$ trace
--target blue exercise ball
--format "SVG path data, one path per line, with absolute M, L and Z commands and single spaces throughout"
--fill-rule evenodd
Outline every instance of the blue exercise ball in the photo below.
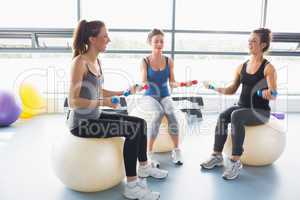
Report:
M 16 101 L 14 95 L 6 91 L 0 91 L 0 127 L 7 126 L 8 126 L 15 122 L 18 118 L 21 113 L 21 107 Z

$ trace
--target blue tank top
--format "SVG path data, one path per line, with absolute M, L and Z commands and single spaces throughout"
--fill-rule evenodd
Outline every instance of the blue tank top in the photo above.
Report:
M 168 62 L 168 57 L 165 57 L 166 61 L 166 65 L 164 69 L 162 70 L 155 70 L 152 68 L 148 59 L 144 59 L 145 62 L 147 66 L 147 81 L 149 85 L 149 89 L 147 91 L 146 89 L 145 95 L 159 98 L 163 98 L 167 96 L 170 96 L 170 93 L 168 87 L 168 83 L 170 75 L 170 68 Z

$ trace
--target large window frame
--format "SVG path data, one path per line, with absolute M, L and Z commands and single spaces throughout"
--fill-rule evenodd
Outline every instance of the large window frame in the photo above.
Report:
M 0 41 L 7 40 L 17 39 L 21 41 L 28 40 L 24 45 L 20 47 L 20 44 L 0 45 L 0 52 L 3 53 L 71 53 L 71 48 L 70 39 L 72 38 L 73 28 L 0 28 Z M 197 36 L 202 34 L 226 36 L 230 35 L 233 36 L 249 35 L 251 32 L 243 31 L 195 30 L 184 30 L 176 29 L 176 0 L 170 0 L 172 3 L 172 18 L 170 19 L 172 23 L 172 29 L 163 30 L 170 36 L 169 45 L 170 47 L 164 53 L 169 54 L 174 59 L 176 59 L 176 55 L 223 55 L 244 56 L 249 54 L 245 51 L 215 51 L 193 50 L 189 49 L 185 50 L 176 49 L 176 35 L 184 34 L 195 35 Z M 270 56 L 287 56 L 296 57 L 300 56 L 300 33 L 276 32 L 273 35 L 273 42 L 279 44 L 291 44 L 293 45 L 298 44 L 297 48 L 293 50 L 289 50 L 285 49 L 281 50 L 271 50 L 269 53 Z M 107 53 L 114 54 L 146 54 L 150 52 L 149 50 L 139 49 L 115 49 L 108 50 Z M 261 0 L 261 4 L 260 11 L 261 9 L 260 23 L 256 26 L 265 27 L 268 15 L 267 16 L 268 0 Z M 147 33 L 150 29 L 124 29 L 112 28 L 109 32 L 116 33 Z M 61 40 L 66 40 L 66 46 L 57 45 L 59 46 L 45 44 L 41 41 L 47 41 L 49 38 L 53 40 L 58 39 L 61 44 Z M 78 22 L 81 18 L 81 0 L 77 0 L 76 17 Z

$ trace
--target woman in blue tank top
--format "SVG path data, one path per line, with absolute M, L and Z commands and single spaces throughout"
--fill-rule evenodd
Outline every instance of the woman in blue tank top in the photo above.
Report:
M 201 164 L 202 167 L 206 169 L 211 169 L 223 165 L 222 151 L 227 138 L 227 134 L 228 124 L 231 123 L 232 141 L 233 147 L 229 165 L 224 172 L 222 177 L 227 180 L 238 178 L 242 166 L 240 159 L 243 152 L 243 146 L 245 135 L 245 126 L 265 124 L 269 120 L 270 114 L 269 100 L 275 99 L 277 86 L 276 79 L 276 72 L 275 67 L 264 58 L 264 54 L 269 48 L 271 40 L 271 32 L 269 29 L 261 28 L 253 31 L 250 36 L 248 44 L 250 56 L 249 60 L 248 60 L 239 66 L 236 71 L 233 83 L 223 88 L 215 88 L 216 91 L 222 94 L 230 95 L 235 93 L 242 84 L 242 89 L 238 104 L 227 109 L 221 113 L 220 113 L 215 131 L 215 138 L 213 152 L 209 159 Z M 261 96 L 257 91 L 263 91 Z M 210 87 L 207 84 L 206 87 Z
M 175 108 L 173 104 L 172 98 L 170 96 L 169 87 L 174 88 L 179 86 L 179 83 L 175 81 L 174 74 L 174 65 L 173 60 L 163 55 L 162 51 L 164 46 L 164 34 L 162 30 L 157 29 L 153 29 L 148 35 L 148 42 L 152 49 L 152 53 L 148 56 L 142 60 L 141 67 L 142 80 L 143 84 L 147 84 L 149 88 L 145 93 L 145 95 L 150 97 L 159 102 L 163 111 L 153 122 L 153 126 L 150 132 L 149 145 L 149 157 L 151 158 L 153 155 L 152 151 L 154 142 L 158 134 L 161 121 L 165 114 L 167 118 L 169 123 L 169 131 L 175 148 L 172 150 L 171 155 L 173 163 L 177 165 L 181 165 L 183 164 L 181 152 L 179 148 L 179 137 L 178 132 L 179 130 L 178 121 L 175 115 Z M 160 164 L 152 158 L 152 160 L 156 165 Z M 191 86 L 191 83 L 187 83 L 187 86 Z

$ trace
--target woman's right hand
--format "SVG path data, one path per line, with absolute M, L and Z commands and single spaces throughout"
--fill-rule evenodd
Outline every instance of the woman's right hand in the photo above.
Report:
M 203 86 L 207 89 L 209 89 L 209 85 L 210 85 L 209 81 L 203 81 Z
M 134 85 L 130 87 L 130 94 L 136 94 L 138 92 L 142 91 L 143 89 L 137 85 Z
M 203 81 L 203 84 L 206 89 L 210 89 L 213 90 L 218 91 L 216 86 L 211 82 L 207 81 Z
M 272 95 L 272 90 L 270 89 L 266 89 L 262 91 L 262 98 L 264 98 L 266 100 L 275 100 L 276 99 L 276 95 Z
M 219 93 L 224 94 L 224 89 L 223 88 L 219 88 L 212 84 L 211 82 L 207 81 L 203 81 L 203 86 L 207 89 L 213 90 Z
M 104 106 L 110 107 L 114 109 L 116 109 L 117 108 L 119 104 L 113 104 L 112 101 L 112 97 L 106 97 L 108 98 L 104 98 L 103 102 Z

